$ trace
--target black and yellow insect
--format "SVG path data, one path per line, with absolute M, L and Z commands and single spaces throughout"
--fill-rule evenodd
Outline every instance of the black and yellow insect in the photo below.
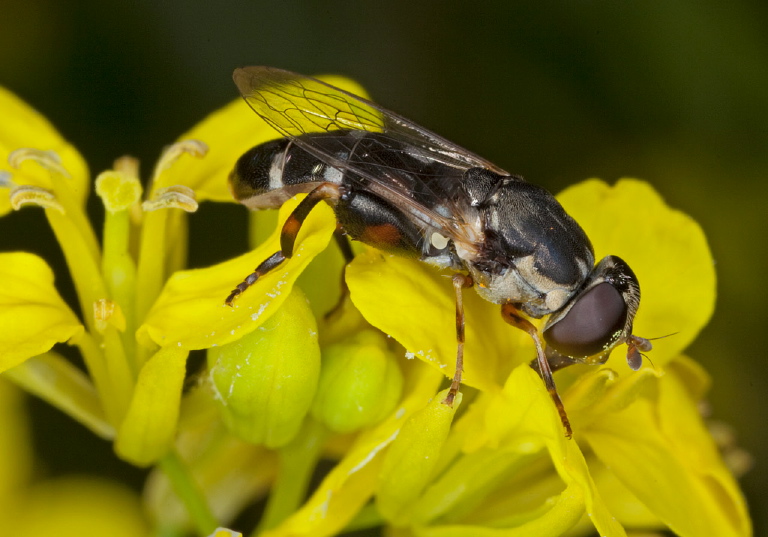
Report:
M 453 280 L 456 296 L 457 361 L 452 384 L 445 402 L 451 405 L 459 389 L 463 365 L 464 323 L 462 288 L 473 286 L 482 297 L 501 306 L 503 319 L 531 335 L 538 349 L 535 364 L 557 406 L 568 436 L 571 428 L 552 379 L 552 370 L 576 362 L 603 363 L 616 345 L 628 343 L 630 366 L 640 366 L 639 350 L 650 350 L 650 342 L 632 334 L 633 320 L 639 305 L 640 291 L 636 276 L 624 261 L 612 255 L 595 264 L 593 248 L 586 234 L 549 192 L 516 176 L 427 130 L 371 102 L 310 77 L 268 67 L 251 67 L 236 70 L 233 77 L 242 95 L 254 111 L 284 137 L 252 148 L 239 159 L 229 177 L 234 198 L 252 209 L 275 208 L 299 193 L 307 194 L 285 222 L 281 236 L 281 249 L 262 262 L 225 300 L 229 305 L 260 277 L 292 256 L 295 240 L 303 221 L 315 205 L 323 200 L 332 206 L 337 217 L 339 242 L 348 261 L 353 257 L 345 236 L 380 249 L 416 259 L 454 272 Z M 540 336 L 526 316 L 540 318 L 549 315 Z

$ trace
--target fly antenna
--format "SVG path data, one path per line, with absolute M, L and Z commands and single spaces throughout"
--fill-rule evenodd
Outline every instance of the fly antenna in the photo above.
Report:
M 627 339 L 627 343 L 628 347 L 627 352 L 627 361 L 630 368 L 634 371 L 639 370 L 642 365 L 643 358 L 647 358 L 655 370 L 655 366 L 646 353 L 652 350 L 653 346 L 650 341 L 652 341 L 661 339 L 675 335 L 680 332 L 676 332 L 653 338 L 644 338 L 634 335 L 630 335 Z
M 662 336 L 651 338 L 647 338 L 648 341 L 652 341 L 662 339 L 675 335 L 679 334 L 679 332 L 675 332 Z

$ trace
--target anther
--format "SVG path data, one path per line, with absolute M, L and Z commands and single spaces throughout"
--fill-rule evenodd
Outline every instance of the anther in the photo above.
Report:
M 120 331 L 124 331 L 126 324 L 125 318 L 119 305 L 110 299 L 103 298 L 94 302 L 94 317 L 96 329 L 101 333 L 105 331 L 110 324 Z
M 185 140 L 173 144 L 167 147 L 160 156 L 154 171 L 153 182 L 156 182 L 158 177 L 174 163 L 180 157 L 186 153 L 197 158 L 202 158 L 207 154 L 208 148 L 206 144 L 197 140 Z
M 142 207 L 143 211 L 152 211 L 165 208 L 176 208 L 181 209 L 187 212 L 195 212 L 198 207 L 194 192 L 191 188 L 181 185 L 175 185 L 170 187 L 160 189 L 155 192 L 152 199 L 143 202 Z
M 25 205 L 36 205 L 46 209 L 55 209 L 61 213 L 65 213 L 64 207 L 59 203 L 55 196 L 50 190 L 31 185 L 24 185 L 13 188 L 9 196 L 11 206 L 14 210 L 18 210 Z
M 18 169 L 23 162 L 30 160 L 35 162 L 41 166 L 52 172 L 68 178 L 71 177 L 62 164 L 60 156 L 54 151 L 47 151 L 30 148 L 20 148 L 10 153 L 8 159 L 9 164 L 14 168 Z

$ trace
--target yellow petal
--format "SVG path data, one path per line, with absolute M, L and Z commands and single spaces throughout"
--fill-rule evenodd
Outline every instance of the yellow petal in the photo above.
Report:
M 617 479 L 616 475 L 597 460 L 590 460 L 589 464 L 591 473 L 596 484 L 612 513 L 623 525 L 629 528 L 641 528 L 645 530 L 664 530 L 664 526 L 658 518 L 628 489 Z
M 435 396 L 425 408 L 415 413 L 403 426 L 385 456 L 380 474 L 376 500 L 378 509 L 383 516 L 394 525 L 401 525 L 408 520 L 413 503 L 434 476 L 434 472 L 456 411 L 462 402 L 460 393 L 451 407 L 442 402 L 448 394 L 448 390 L 444 390 Z
M 496 438 L 500 445 L 508 446 L 515 445 L 519 451 L 534 453 L 544 444 L 548 450 L 556 470 L 566 485 L 566 490 L 561 494 L 582 496 L 586 513 L 601 535 L 625 535 L 624 531 L 607 509 L 589 473 L 583 454 L 574 440 L 565 438 L 563 428 L 554 405 L 539 376 L 528 365 L 520 365 L 511 374 L 502 394 L 496 398 L 496 404 L 489 405 L 486 423 L 490 438 Z M 576 493 L 571 489 L 576 485 L 581 493 Z M 568 516 L 567 511 L 557 516 Z
M 610 468 L 626 487 L 675 533 L 682 536 L 714 535 L 723 536 L 745 536 L 751 534 L 750 523 L 743 498 L 735 481 L 723 463 L 697 411 L 696 402 L 677 373 L 676 363 L 672 362 L 665 375 L 658 380 L 657 396 L 643 397 L 622 411 L 606 415 L 583 432 L 584 436 L 603 463 Z
M 411 524 L 417 526 L 426 525 L 438 519 L 443 524 L 460 520 L 465 521 L 466 513 L 472 513 L 473 520 L 486 521 L 493 517 L 479 515 L 475 512 L 478 502 L 487 505 L 491 498 L 510 497 L 515 494 L 498 493 L 499 476 L 508 474 L 511 468 L 521 468 L 532 458 L 528 453 L 518 452 L 514 446 L 505 446 L 500 449 L 484 447 L 488 437 L 483 430 L 485 417 L 488 411 L 488 403 L 499 395 L 480 394 L 465 411 L 453 426 L 442 451 L 435 471 L 436 477 L 412 505 Z M 503 511 L 505 517 L 528 509 L 522 502 L 517 502 L 514 510 L 504 505 Z M 515 492 L 523 493 L 530 499 L 533 495 L 528 487 L 514 487 Z M 552 495 L 562 490 L 562 482 L 554 476 L 557 481 Z M 529 504 L 536 500 L 529 500 Z
M 574 382 L 562 396 L 570 417 L 573 418 L 575 413 L 582 412 L 588 415 L 592 410 L 594 405 L 602 401 L 606 393 L 610 387 L 615 382 L 617 375 L 612 369 L 605 367 L 596 370 L 590 367 L 587 371 L 580 371 Z
M 346 263 L 340 249 L 333 243 L 317 256 L 313 262 L 302 273 L 297 282 L 308 297 L 313 311 L 318 319 L 327 321 L 326 315 L 334 309 L 339 303 L 342 288 L 341 279 L 345 272 Z M 361 244 L 352 242 L 353 250 Z M 327 336 L 324 332 L 321 337 Z M 251 215 L 256 216 L 258 212 Z
M 116 452 L 123 458 L 138 466 L 148 465 L 164 455 L 171 447 L 175 436 L 187 355 L 187 351 L 174 347 L 160 349 L 141 369 L 134 394 L 127 414 L 119 429 L 115 447 Z
M 191 349 L 200 349 L 231 342 L 254 330 L 277 310 L 287 297 L 300 273 L 315 256 L 326 247 L 335 228 L 335 219 L 329 206 L 320 205 L 312 211 L 302 227 L 297 240 L 294 256 L 263 277 L 236 299 L 233 307 L 227 306 L 224 301 L 232 289 L 254 270 L 261 262 L 280 249 L 279 227 L 269 240 L 256 250 L 234 259 L 208 268 L 178 272 L 170 278 L 137 334 L 140 341 L 148 346 L 154 342 L 163 346 L 171 345 Z M 299 203 L 297 198 L 286 203 L 281 210 L 281 221 L 285 220 L 290 212 Z
M 455 327 L 455 296 L 450 278 L 422 263 L 372 250 L 357 256 L 347 268 L 346 276 L 353 302 L 369 323 L 395 338 L 415 357 L 428 363 L 450 378 L 454 374 L 457 347 Z M 516 330 L 502 321 L 498 306 L 483 300 L 472 289 L 464 290 L 466 337 L 463 380 L 465 384 L 484 390 L 498 389 L 503 380 L 514 365 L 528 361 L 534 356 L 532 346 L 521 331 Z
M 118 484 L 99 479 L 80 477 L 69 477 L 45 482 L 35 487 L 25 499 L 23 505 L 11 520 L 4 519 L 3 532 L 14 537 L 37 537 L 48 535 L 59 537 L 80 537 L 94 535 L 108 535 L 112 537 L 138 537 L 151 535 L 148 523 L 144 516 L 140 500 L 133 492 Z
M 32 475 L 33 461 L 33 455 L 31 447 L 31 435 L 23 393 L 5 379 L 0 377 L 0 452 L 2 456 L 0 460 L 0 519 L 5 520 L 14 512 L 20 500 L 20 493 Z
M 413 534 L 419 537 L 523 537 L 558 537 L 562 535 L 577 523 L 583 514 L 584 506 L 584 495 L 578 486 L 572 485 L 549 502 L 545 509 L 540 510 L 537 516 L 531 520 L 508 527 L 500 527 L 478 526 L 466 524 L 438 525 L 416 529 Z M 602 533 L 607 537 L 617 537 L 619 533 Z
M 11 172 L 14 183 L 40 186 L 49 189 L 53 187 L 49 174 L 45 169 L 30 162 L 22 165 L 21 169 L 11 169 L 8 164 L 8 157 L 11 152 L 20 148 L 30 148 L 53 151 L 60 157 L 63 166 L 71 176 L 72 186 L 81 203 L 85 201 L 89 190 L 87 165 L 75 148 L 66 141 L 45 118 L 26 103 L 5 88 L 0 87 L 0 108 L 3 118 L 0 124 L 0 170 L 7 170 Z M 7 196 L 0 191 L 0 217 L 10 209 Z
M 209 199 L 216 201 L 233 201 L 228 188 L 228 176 L 238 158 L 250 148 L 270 140 L 281 137 L 281 135 L 258 117 L 240 97 L 226 106 L 210 115 L 200 123 L 181 136 L 179 140 L 200 140 L 208 146 L 209 151 L 205 158 L 201 160 L 184 157 L 177 162 L 162 176 L 162 184 L 155 184 L 154 189 L 182 183 L 196 191 L 198 201 Z M 338 76 L 325 76 L 320 79 L 365 97 L 365 91 L 355 82 Z
M 587 466 L 583 453 L 576 442 L 571 440 L 565 444 L 565 451 L 562 458 L 558 458 L 555 451 L 550 448 L 556 468 L 561 476 L 569 485 L 578 484 L 584 494 L 586 510 L 586 514 L 599 534 L 611 537 L 626 537 L 626 533 L 623 527 L 611 512 L 600 494 Z
M 32 358 L 5 372 L 5 375 L 28 392 L 37 396 L 46 401 L 87 427 L 93 432 L 103 438 L 110 439 L 114 437 L 114 429 L 106 420 L 101 401 L 92 383 L 85 373 L 56 352 L 48 352 Z
M 55 288 L 53 274 L 47 264 L 38 256 L 23 252 L 13 253 L 0 253 L 0 279 L 3 283 L 0 289 L 0 372 L 10 368 L 33 356 L 46 352 L 57 342 L 65 342 L 83 333 L 83 328 L 76 316 L 61 298 Z
M 683 356 L 669 364 L 667 370 L 671 372 L 669 380 L 663 379 L 660 384 L 659 401 L 659 409 L 661 426 L 665 435 L 670 441 L 675 452 L 684 455 L 685 461 L 691 470 L 695 471 L 708 500 L 718 505 L 710 514 L 718 517 L 730 527 L 734 535 L 751 535 L 751 523 L 744 498 L 734 477 L 724 463 L 715 443 L 701 416 L 695 397 L 696 393 L 690 390 L 689 376 L 692 361 Z M 721 535 L 729 535 L 725 532 Z
M 559 535 L 574 526 L 586 513 L 601 535 L 624 536 L 624 531 L 607 510 L 591 478 L 583 456 L 574 440 L 566 440 L 560 420 L 542 381 L 529 366 L 523 365 L 514 370 L 501 393 L 483 394 L 475 400 L 453 429 L 445 447 L 462 443 L 466 447 L 458 453 L 445 455 L 449 464 L 440 468 L 439 475 L 411 505 L 413 530 L 416 535 L 481 535 L 496 536 L 541 535 Z M 479 422 L 483 423 L 482 427 L 472 427 Z
M 592 422 L 601 420 L 604 415 L 617 412 L 629 406 L 642 397 L 647 397 L 657 389 L 657 379 L 663 374 L 655 369 L 647 368 L 619 377 L 610 369 L 604 367 L 598 370 L 594 370 L 581 375 L 574 386 L 565 393 L 564 402 L 574 425 L 577 430 L 587 429 Z
M 617 255 L 626 261 L 638 277 L 642 294 L 639 311 L 634 324 L 634 333 L 649 338 L 658 337 L 677 332 L 673 336 L 653 342 L 654 348 L 650 356 L 654 363 L 662 364 L 676 356 L 691 343 L 712 315 L 715 299 L 715 276 L 713 259 L 702 230 L 692 218 L 682 212 L 669 208 L 648 183 L 632 179 L 623 179 L 612 187 L 594 178 L 569 188 L 558 195 L 558 199 L 584 229 L 594 245 L 597 260 L 607 255 Z
M 712 385 L 712 379 L 706 370 L 698 363 L 685 355 L 681 355 L 668 365 L 674 372 L 677 377 L 688 393 L 689 397 L 692 401 L 700 401 L 704 399 L 709 390 Z
M 508 378 L 503 393 L 493 399 L 486 412 L 485 423 L 489 440 L 488 444 L 492 447 L 507 445 L 512 441 L 528 452 L 534 452 L 542 448 L 548 440 L 562 452 L 566 441 L 563 427 L 554 404 L 546 391 L 542 379 L 526 364 L 517 367 Z

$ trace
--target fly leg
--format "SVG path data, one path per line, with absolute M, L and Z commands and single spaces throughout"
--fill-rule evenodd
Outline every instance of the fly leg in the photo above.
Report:
M 549 363 L 545 355 L 541 341 L 537 329 L 531 322 L 524 318 L 520 312 L 511 304 L 503 304 L 501 308 L 502 317 L 509 324 L 526 332 L 533 340 L 536 348 L 537 356 L 538 371 L 545 383 L 547 389 L 557 409 L 567 437 L 572 437 L 572 429 L 563 404 L 556 388 Z
M 328 319 L 340 311 L 342 306 L 349 294 L 349 289 L 345 277 L 346 267 L 354 258 L 354 254 L 352 250 L 350 242 L 341 226 L 338 224 L 334 233 L 334 237 L 344 258 L 344 266 L 341 272 L 341 292 L 337 303 L 324 315 L 325 319 Z
M 225 300 L 226 305 L 232 306 L 236 298 L 261 277 L 277 267 L 288 258 L 292 257 L 296 239 L 303 223 L 310 212 L 321 200 L 337 200 L 341 197 L 339 185 L 332 183 L 322 183 L 310 192 L 297 206 L 289 216 L 282 228 L 280 239 L 282 249 L 273 254 L 263 262 L 234 289 Z
M 443 403 L 451 407 L 460 388 L 463 369 L 463 360 L 465 336 L 465 321 L 462 290 L 473 285 L 472 277 L 458 273 L 453 275 L 452 280 L 456 297 L 456 317 L 455 317 L 457 341 L 457 351 L 455 371 L 449 391 Z

